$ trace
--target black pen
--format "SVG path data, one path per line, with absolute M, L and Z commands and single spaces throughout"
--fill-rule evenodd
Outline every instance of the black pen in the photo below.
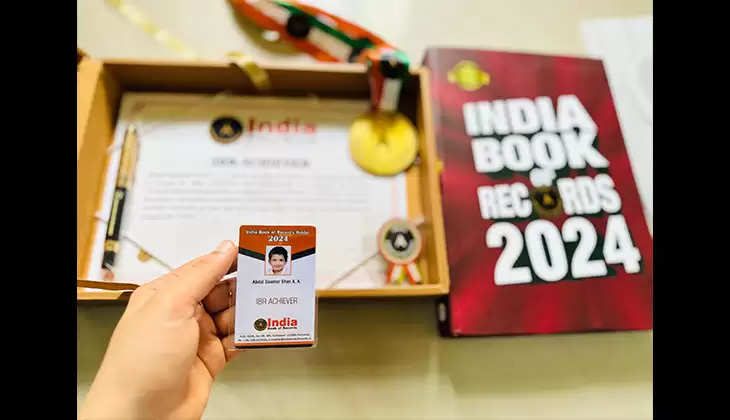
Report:
M 123 143 L 119 168 L 117 174 L 115 189 L 106 234 L 102 267 L 111 271 L 120 248 L 120 241 L 121 223 L 124 205 L 127 194 L 133 183 L 138 151 L 137 132 L 134 126 L 130 125 L 126 131 Z

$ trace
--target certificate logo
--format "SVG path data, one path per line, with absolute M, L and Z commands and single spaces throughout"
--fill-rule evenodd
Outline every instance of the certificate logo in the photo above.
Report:
M 266 329 L 268 325 L 266 320 L 262 318 L 258 318 L 254 323 L 254 328 L 258 331 L 262 331 Z
M 210 133 L 215 141 L 224 144 L 231 143 L 240 137 L 243 131 L 243 126 L 238 120 L 232 117 L 221 117 L 211 122 Z

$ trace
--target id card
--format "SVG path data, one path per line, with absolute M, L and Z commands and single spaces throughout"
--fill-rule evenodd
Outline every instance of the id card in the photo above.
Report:
M 316 337 L 315 251 L 316 241 L 316 229 L 312 226 L 280 226 L 242 225 L 240 229 L 235 306 L 234 343 L 236 348 L 284 347 L 310 347 L 314 345 Z

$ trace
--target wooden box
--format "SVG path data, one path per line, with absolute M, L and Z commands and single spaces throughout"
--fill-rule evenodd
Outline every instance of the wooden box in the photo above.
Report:
M 259 93 L 244 72 L 226 62 L 141 61 L 133 60 L 95 60 L 79 52 L 77 85 L 77 279 L 86 280 L 95 227 L 93 216 L 100 206 L 103 186 L 102 180 L 108 163 L 106 150 L 112 140 L 122 93 L 128 91 L 195 93 L 214 93 L 227 90 L 234 94 L 253 95 L 302 96 L 312 94 L 322 97 L 343 98 L 370 98 L 365 66 L 357 64 L 319 64 L 290 66 L 272 65 L 262 66 L 269 74 L 271 90 Z M 427 68 L 412 69 L 412 76 L 404 87 L 399 109 L 417 123 L 420 145 L 420 159 L 407 173 L 408 213 L 411 218 L 423 217 L 425 221 L 421 228 L 424 238 L 424 247 L 419 263 L 424 282 L 420 285 L 401 285 L 370 289 L 334 289 L 318 290 L 318 297 L 434 296 L 448 293 L 449 281 L 438 172 L 440 163 L 437 159 L 428 90 L 429 84 Z M 131 292 L 117 291 L 88 291 L 78 287 L 77 300 L 126 300 Z

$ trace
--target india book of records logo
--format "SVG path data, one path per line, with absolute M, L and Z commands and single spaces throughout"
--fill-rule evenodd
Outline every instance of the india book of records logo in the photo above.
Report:
M 238 120 L 232 117 L 219 117 L 211 123 L 210 132 L 214 140 L 220 143 L 227 144 L 236 140 L 243 132 L 243 126 Z
M 210 136 L 217 142 L 223 144 L 229 144 L 239 139 L 244 132 L 250 134 L 254 133 L 273 134 L 292 134 L 312 135 L 316 133 L 317 129 L 316 124 L 300 120 L 298 117 L 288 117 L 282 120 L 276 119 L 263 119 L 252 116 L 242 121 L 234 117 L 228 116 L 220 116 L 212 121 L 210 125 Z
M 534 208 L 538 215 L 543 218 L 552 218 L 559 217 L 563 212 L 562 201 L 558 189 L 554 186 L 539 186 L 530 192 L 530 198 L 533 203 Z
M 483 71 L 476 62 L 465 60 L 456 64 L 447 74 L 447 80 L 451 83 L 458 85 L 462 90 L 469 91 L 475 91 L 489 84 L 491 80 L 490 74 Z
M 266 329 L 267 327 L 267 321 L 261 317 L 254 322 L 254 328 L 258 331 L 262 331 Z

